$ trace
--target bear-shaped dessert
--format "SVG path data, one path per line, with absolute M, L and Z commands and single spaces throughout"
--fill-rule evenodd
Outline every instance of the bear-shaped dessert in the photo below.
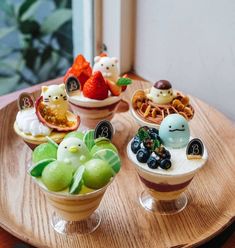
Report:
M 94 59 L 95 65 L 94 63 L 93 69 L 93 73 L 97 71 L 100 71 L 105 79 L 108 79 L 116 83 L 119 77 L 118 66 L 118 59 L 115 57 L 109 57 L 105 55 L 100 55 L 102 56 L 96 56 Z

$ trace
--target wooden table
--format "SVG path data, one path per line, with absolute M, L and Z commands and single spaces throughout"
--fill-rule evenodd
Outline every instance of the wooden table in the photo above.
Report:
M 231 224 L 230 226 L 220 233 L 219 233 L 211 240 L 206 243 L 200 247 L 222 247 L 224 248 L 235 247 L 235 234 L 234 232 L 235 228 L 234 219 L 234 215 L 229 224 Z M 235 152 L 235 128 L 234 123 L 231 122 L 225 117 L 220 113 L 215 110 L 209 106 L 198 100 L 197 103 L 202 109 L 203 107 L 203 112 L 210 111 L 215 121 L 220 121 L 226 123 L 225 128 L 231 127 L 231 130 L 224 130 L 222 131 L 228 135 L 225 137 L 230 144 L 230 152 L 234 154 Z M 16 238 L 4 230 L 5 229 L 0 228 L 0 247 L 13 247 L 17 244 L 23 244 L 22 241 Z M 0 109 L 2 108 L 12 101 L 16 99 L 20 92 L 16 92 L 11 94 L 0 97 Z M 39 89 L 42 85 L 38 85 L 27 89 L 28 92 L 33 92 Z M 49 81 L 43 84 L 50 84 L 62 82 L 60 78 L 55 80 Z M 128 75 L 137 80 L 141 79 L 140 78 L 132 74 Z M 215 132 L 219 132 L 220 130 L 215 129 Z M 122 238 L 127 238 L 126 236 Z M 235 167 L 235 161 L 234 164 Z M 27 90 L 22 90 L 25 91 Z M 234 177 L 235 179 L 235 174 Z M 24 246 L 27 247 L 29 246 Z

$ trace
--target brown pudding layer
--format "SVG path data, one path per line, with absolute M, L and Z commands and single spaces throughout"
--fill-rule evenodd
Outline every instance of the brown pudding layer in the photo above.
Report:
M 189 180 L 185 182 L 178 184 L 173 185 L 161 183 L 159 184 L 151 182 L 145 179 L 139 175 L 139 176 L 141 180 L 147 187 L 156 191 L 162 192 L 166 192 L 177 191 L 182 189 L 189 185 L 189 184 L 193 178 L 192 178 Z

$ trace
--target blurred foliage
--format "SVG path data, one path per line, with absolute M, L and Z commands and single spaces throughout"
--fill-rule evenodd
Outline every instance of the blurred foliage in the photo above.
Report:
M 0 12 L 1 20 L 4 26 L 0 28 L 0 84 L 1 94 L 20 88 L 38 83 L 63 75 L 68 67 L 72 64 L 73 59 L 72 54 L 72 21 L 71 0 L 21 0 L 16 3 L 9 0 L 0 0 Z M 45 6 L 53 5 L 52 10 L 48 9 L 44 11 Z M 43 18 L 37 15 L 41 10 Z M 42 9 L 42 4 L 44 5 Z

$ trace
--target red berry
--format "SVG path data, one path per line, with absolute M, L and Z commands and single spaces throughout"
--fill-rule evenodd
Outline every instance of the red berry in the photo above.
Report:
M 108 88 L 103 77 L 101 72 L 99 71 L 97 71 L 86 81 L 83 88 L 83 92 L 84 96 L 89 98 L 99 100 L 103 100 L 107 98 L 108 96 Z

